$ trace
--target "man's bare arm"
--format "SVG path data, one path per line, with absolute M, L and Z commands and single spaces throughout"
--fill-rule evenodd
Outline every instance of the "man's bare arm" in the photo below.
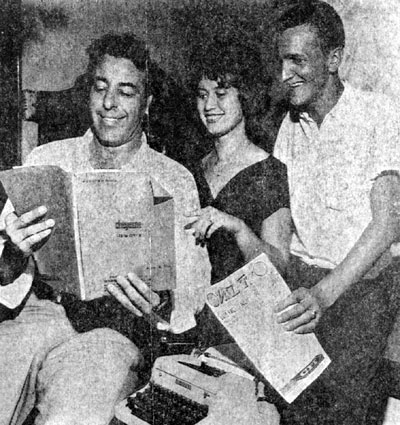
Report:
M 400 236 L 400 176 L 392 174 L 388 175 L 382 174 L 374 182 L 370 195 L 372 219 L 354 246 L 342 262 L 315 286 L 310 289 L 300 288 L 295 291 L 287 298 L 278 304 L 276 310 L 278 314 L 278 322 L 283 323 L 286 329 L 298 333 L 305 333 L 313 331 L 324 310 L 331 306 L 350 286 L 361 279 L 392 243 L 398 240 Z M 287 311 L 282 311 L 291 306 Z
M 345 259 L 324 279 L 316 285 L 315 294 L 321 302 L 323 308 L 331 306 L 344 291 L 350 286 L 362 278 L 369 270 L 380 256 L 389 248 L 391 244 L 399 239 L 400 233 L 400 177 L 392 175 L 379 176 L 375 181 L 371 190 L 370 199 L 372 217 L 371 221 Z

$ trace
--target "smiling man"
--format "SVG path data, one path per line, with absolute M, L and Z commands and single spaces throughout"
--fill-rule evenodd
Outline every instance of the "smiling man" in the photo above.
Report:
M 275 156 L 287 165 L 291 208 L 295 231 L 291 246 L 292 259 L 288 281 L 294 292 L 277 306 L 277 320 L 289 331 L 298 333 L 315 332 L 333 362 L 312 387 L 282 413 L 281 424 L 366 424 L 375 397 L 374 383 L 388 336 L 397 310 L 399 289 L 395 283 L 396 270 L 388 248 L 399 238 L 399 207 L 400 131 L 398 110 L 385 96 L 359 91 L 341 81 L 338 71 L 341 63 L 345 41 L 343 23 L 334 9 L 322 0 L 305 0 L 286 12 L 277 24 L 279 55 L 282 69 L 281 76 L 290 104 L 290 111 L 282 123 L 274 149 Z M 381 423 L 376 411 L 374 421 L 367 423 Z
M 32 284 L 34 269 L 31 255 L 37 243 L 46 240 L 55 224 L 51 217 L 41 220 L 47 214 L 44 206 L 18 217 L 12 210 L 11 204 L 7 203 L 1 218 L 7 236 L 1 258 L 0 295 L 9 288 L 27 301 L 16 318 L 0 323 L 0 424 L 22 423 L 30 410 L 35 406 L 39 412 L 35 423 L 50 425 L 107 425 L 111 419 L 116 401 L 133 390 L 137 381 L 136 372 L 142 361 L 140 328 L 150 333 L 147 322 L 138 322 L 141 316 L 159 303 L 159 297 L 153 292 L 149 303 L 149 290 L 143 282 L 131 275 L 118 277 L 118 282 L 108 288 L 116 298 L 108 297 L 82 307 L 76 300 L 61 301 L 73 315 L 75 325 L 86 332 L 79 333 L 71 324 L 63 307 L 48 292 L 45 299 L 39 299 L 38 287 Z M 28 158 L 27 165 L 57 165 L 70 172 L 110 169 L 131 170 L 149 174 L 174 197 L 176 256 L 176 288 L 173 293 L 170 329 L 178 333 L 195 325 L 194 314 L 203 306 L 202 289 L 210 281 L 210 269 L 207 254 L 184 229 L 187 219 L 184 214 L 199 208 L 197 190 L 192 176 L 184 167 L 148 147 L 142 128 L 142 123 L 151 103 L 151 63 L 145 45 L 130 34 L 107 35 L 93 42 L 88 50 L 89 56 L 88 74 L 91 80 L 89 107 L 93 126 L 81 137 L 55 142 L 36 148 Z M 124 335 L 111 329 L 121 330 Z
M 149 107 L 151 100 L 151 96 L 147 94 L 144 72 L 139 70 L 129 59 L 119 58 L 106 54 L 94 71 L 92 88 L 89 105 L 95 136 L 102 146 L 116 147 L 128 144 L 136 139 L 135 147 L 139 149 L 142 130 L 142 117 Z

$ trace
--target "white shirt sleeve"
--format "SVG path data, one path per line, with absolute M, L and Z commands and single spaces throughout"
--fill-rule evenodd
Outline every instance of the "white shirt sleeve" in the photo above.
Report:
M 19 306 L 31 289 L 34 275 L 34 261 L 30 257 L 26 270 L 11 284 L 4 286 L 0 286 L 0 303 L 10 309 L 13 309 Z M 0 255 L 2 255 L 6 239 L 1 234 L 5 227 L 5 217 L 15 210 L 8 199 L 0 216 Z
M 205 295 L 205 288 L 210 285 L 211 268 L 206 247 L 202 247 L 196 244 L 195 239 L 190 231 L 184 229 L 185 225 L 193 221 L 184 214 L 186 214 L 200 208 L 199 200 L 196 185 L 192 176 L 188 174 L 180 188 L 174 192 L 175 210 L 175 224 L 176 228 L 175 232 L 177 275 L 176 289 L 174 291 L 174 306 L 171 316 L 171 331 L 175 333 L 180 333 L 195 326 L 196 324 L 194 315 L 202 309 L 204 305 Z
M 380 101 L 382 102 L 377 102 L 379 106 L 378 112 L 376 112 L 377 117 L 374 117 L 376 122 L 375 131 L 375 142 L 371 154 L 372 158 L 371 163 L 372 164 L 371 169 L 370 178 L 375 178 L 384 171 L 391 171 L 400 172 L 400 152 L 399 148 L 400 138 L 400 116 L 398 113 L 398 109 L 397 104 L 387 101 Z
M 288 113 L 282 123 L 280 128 L 274 145 L 274 149 L 273 154 L 275 158 L 279 159 L 282 163 L 287 164 L 288 158 L 289 142 L 289 138 L 290 118 Z

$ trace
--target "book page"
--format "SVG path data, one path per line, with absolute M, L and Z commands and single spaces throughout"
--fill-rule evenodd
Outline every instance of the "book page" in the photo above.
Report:
M 207 304 L 232 336 L 239 346 L 256 368 L 275 389 L 290 403 L 309 385 L 318 377 L 329 364 L 330 360 L 313 333 L 302 335 L 284 331 L 283 326 L 276 322 L 274 307 L 277 302 L 291 293 L 284 281 L 265 254 L 262 254 L 224 280 L 214 285 L 207 290 L 206 295 Z
M 125 275 L 130 272 L 134 272 L 155 290 L 169 289 L 175 286 L 174 264 L 166 263 L 163 258 L 159 259 L 151 253 L 158 251 L 151 246 L 158 238 L 152 238 L 155 211 L 152 186 L 150 176 L 133 172 L 121 172 L 113 170 L 101 170 L 76 174 L 74 180 L 74 194 L 77 210 L 83 278 L 81 297 L 87 300 L 109 294 L 104 287 L 110 282 L 114 281 L 118 275 Z M 163 218 L 174 224 L 173 208 L 165 213 L 169 216 Z M 174 253 L 174 239 L 173 234 L 165 241 Z M 168 250 L 168 246 L 162 246 L 162 250 Z
M 151 228 L 151 269 L 149 285 L 158 290 L 167 289 L 174 289 L 176 286 L 176 250 L 175 243 L 171 243 L 175 238 L 175 214 L 174 201 L 170 194 L 153 178 L 151 178 L 151 185 L 153 193 L 153 212 Z

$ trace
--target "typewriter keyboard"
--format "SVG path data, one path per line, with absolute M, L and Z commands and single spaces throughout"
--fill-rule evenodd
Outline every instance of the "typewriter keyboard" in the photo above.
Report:
M 172 391 L 166 389 L 158 385 L 151 383 L 143 392 L 139 392 L 128 399 L 128 405 L 133 415 L 152 425 L 194 425 L 207 416 L 208 412 L 208 406 L 200 404 Z

